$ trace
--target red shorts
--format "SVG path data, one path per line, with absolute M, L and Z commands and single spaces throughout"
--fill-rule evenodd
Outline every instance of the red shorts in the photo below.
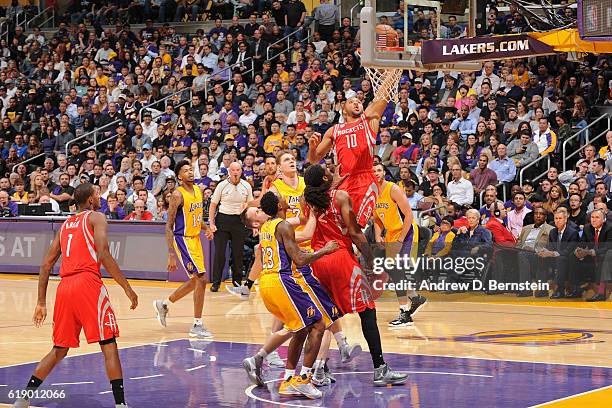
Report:
M 79 347 L 79 337 L 83 328 L 88 344 L 119 337 L 119 332 L 117 321 L 109 299 L 107 289 L 99 278 L 89 273 L 83 273 L 63 278 L 57 288 L 53 320 L 53 342 L 55 346 L 73 348 Z
M 337 189 L 347 191 L 353 203 L 353 209 L 356 216 L 357 222 L 363 229 L 373 213 L 379 193 L 379 188 L 375 177 L 372 171 L 368 172 L 363 172 L 355 175 L 351 175 L 344 180 Z
M 333 253 L 322 257 L 312 264 L 313 273 L 330 295 L 333 301 L 338 307 L 343 314 L 356 313 L 361 312 L 367 308 L 374 308 L 375 304 L 367 278 L 356 258 L 354 254 L 346 249 L 340 249 Z

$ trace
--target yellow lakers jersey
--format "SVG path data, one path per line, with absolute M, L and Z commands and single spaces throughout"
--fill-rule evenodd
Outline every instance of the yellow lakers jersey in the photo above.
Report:
M 280 218 L 275 218 L 265 222 L 260 229 L 260 248 L 262 259 L 262 275 L 275 273 L 286 274 L 293 274 L 295 271 L 295 267 L 291 259 L 288 255 L 283 245 L 275 238 L 275 232 L 278 224 L 284 220 Z
M 402 230 L 403 222 L 399 208 L 391 196 L 391 190 L 393 186 L 393 183 L 387 182 L 376 202 L 375 213 L 382 222 L 386 230 L 385 241 L 388 242 L 395 242 L 398 240 Z
M 176 188 L 183 195 L 183 204 L 178 208 L 174 225 L 174 234 L 181 236 L 199 236 L 201 231 L 203 214 L 203 206 L 201 190 L 197 186 L 193 186 L 193 193 L 189 192 L 183 186 Z
M 301 205 L 300 199 L 304 192 L 305 188 L 305 183 L 303 177 L 299 176 L 298 179 L 298 184 L 296 188 L 290 186 L 281 179 L 277 179 L 272 183 L 289 207 L 286 214 L 286 218 L 299 217 L 303 212 Z M 299 244 L 300 248 L 310 250 L 310 239 Z M 305 226 L 301 225 L 296 227 L 296 231 L 303 230 Z

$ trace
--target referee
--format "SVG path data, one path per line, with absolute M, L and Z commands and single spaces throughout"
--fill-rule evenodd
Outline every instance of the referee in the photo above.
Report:
M 249 183 L 241 179 L 242 169 L 239 163 L 234 162 L 229 165 L 229 177 L 218 184 L 212 196 L 210 206 L 210 228 L 214 233 L 214 242 L 215 246 L 212 284 L 211 291 L 216 293 L 219 289 L 226 259 L 225 257 L 227 242 L 231 240 L 232 262 L 232 280 L 234 286 L 240 286 L 242 279 L 243 255 L 246 229 L 240 220 L 240 214 L 247 202 L 253 200 L 252 188 Z

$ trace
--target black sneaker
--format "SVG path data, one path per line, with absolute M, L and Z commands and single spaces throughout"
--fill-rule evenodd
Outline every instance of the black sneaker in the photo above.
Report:
M 411 301 L 411 307 L 408 312 L 411 317 L 413 317 L 421 308 L 423 306 L 426 304 L 427 300 L 424 296 L 418 295 L 410 299 Z
M 212 293 L 213 292 L 218 292 L 220 287 L 220 284 L 214 283 L 213 284 L 210 289 Z
M 413 321 L 409 311 L 407 311 L 400 309 L 400 313 L 398 317 L 388 323 L 389 327 L 402 327 L 411 326 L 413 325 Z

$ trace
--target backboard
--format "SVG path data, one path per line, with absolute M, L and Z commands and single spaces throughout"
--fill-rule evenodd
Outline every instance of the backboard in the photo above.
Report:
M 377 11 L 376 0 L 366 0 L 360 14 L 361 62 L 363 66 L 382 69 L 387 68 L 400 68 L 425 72 L 434 71 L 478 71 L 482 67 L 480 63 L 474 62 L 422 64 L 420 43 L 411 40 L 411 36 L 408 30 L 409 24 L 408 8 L 403 7 L 404 2 L 400 2 L 400 12 L 390 19 L 388 13 L 381 13 Z M 386 20 L 388 24 L 400 30 L 403 25 L 403 49 L 388 50 L 378 45 L 375 31 L 376 25 L 381 23 L 381 19 Z M 440 23 L 441 5 L 439 1 L 421 0 L 409 0 L 409 5 L 413 13 L 423 12 L 435 18 L 434 25 L 431 31 L 440 35 Z M 398 19 L 403 19 L 402 25 Z M 386 5 L 384 1 L 380 3 Z

